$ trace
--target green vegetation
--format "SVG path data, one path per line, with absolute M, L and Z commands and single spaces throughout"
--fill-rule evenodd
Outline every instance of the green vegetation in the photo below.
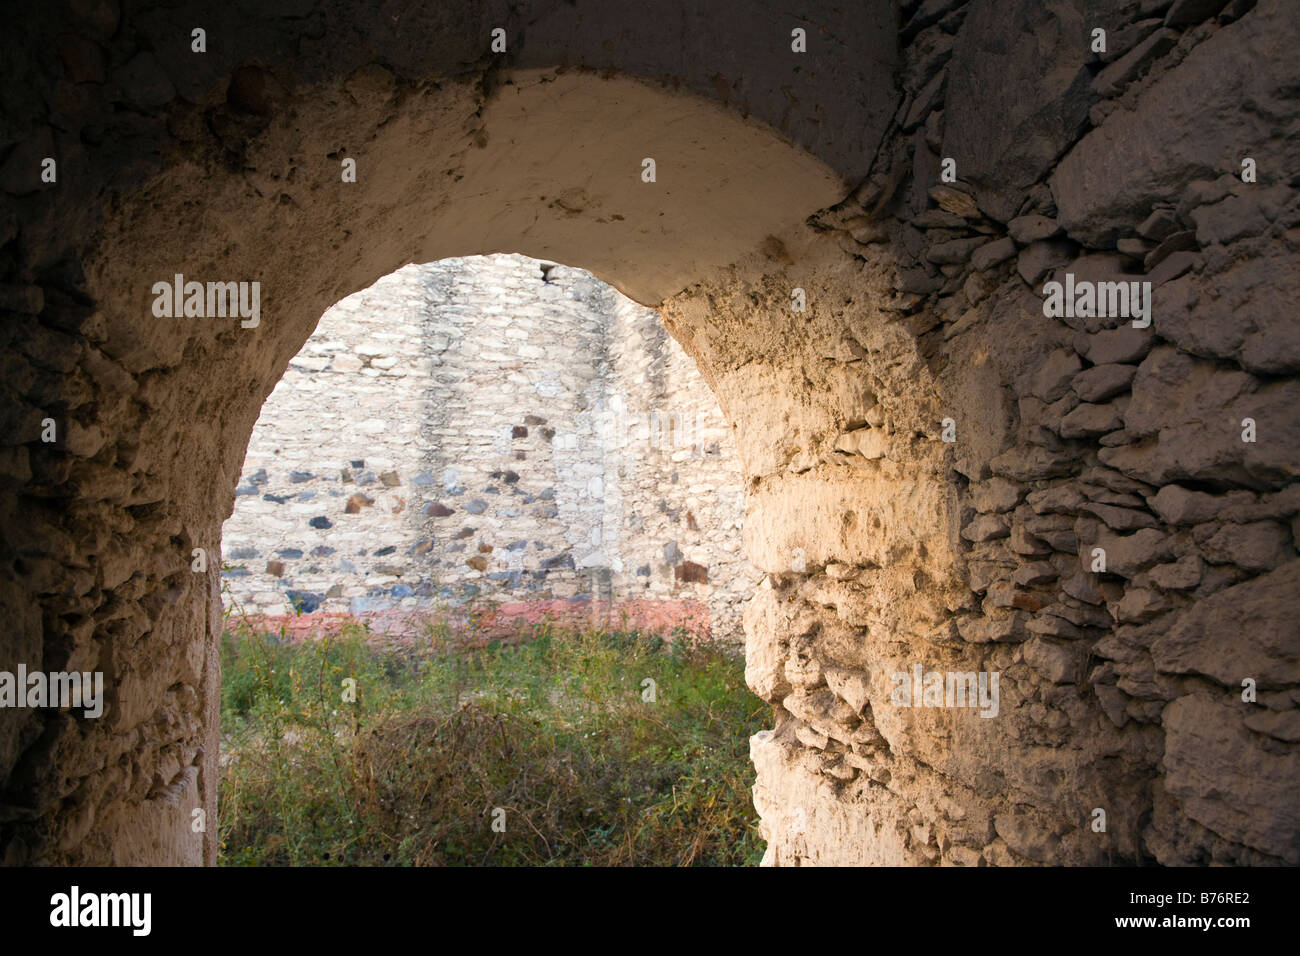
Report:
M 763 851 L 749 789 L 748 737 L 763 727 L 767 708 L 744 687 L 742 662 L 723 653 L 637 633 L 566 632 L 539 625 L 509 641 L 488 643 L 440 622 L 418 641 L 382 641 L 353 623 L 335 637 L 294 643 L 232 622 L 223 639 L 220 859 L 224 865 L 738 865 L 757 863 Z M 355 680 L 355 702 L 348 702 L 348 679 Z

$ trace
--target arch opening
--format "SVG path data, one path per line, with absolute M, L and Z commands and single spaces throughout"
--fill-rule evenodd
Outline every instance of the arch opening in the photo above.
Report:
M 746 739 L 761 726 L 762 705 L 744 686 L 740 610 L 758 576 L 741 556 L 742 490 L 731 431 L 693 363 L 667 334 L 659 317 L 582 271 L 513 254 L 408 266 L 330 307 L 263 406 L 244 463 L 232 513 L 222 526 L 221 863 L 316 864 L 707 863 L 755 862 L 759 855 Z M 496 819 L 484 826 L 481 788 L 492 790 Z

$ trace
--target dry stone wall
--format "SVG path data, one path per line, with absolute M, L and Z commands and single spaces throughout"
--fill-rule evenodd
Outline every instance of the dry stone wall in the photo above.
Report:
M 525 602 L 542 614 L 562 599 L 633 606 L 636 623 L 655 621 L 732 642 L 740 640 L 740 606 L 753 582 L 740 551 L 742 495 L 731 432 L 694 364 L 665 332 L 656 312 L 637 305 L 581 270 L 504 254 L 408 266 L 330 308 L 268 399 L 254 428 L 232 514 L 223 527 L 225 590 L 241 611 L 255 613 L 429 611 L 472 601 Z
M 749 483 L 747 552 L 768 576 L 746 611 L 748 681 L 774 707 L 775 725 L 751 741 L 769 864 L 1300 863 L 1300 820 L 1290 793 L 1300 778 L 1300 558 L 1300 433 L 1298 426 L 1300 210 L 1290 156 L 1300 140 L 1294 68 L 1277 69 L 1300 36 L 1300 22 L 1286 3 L 1109 3 L 1048 6 L 974 1 L 907 5 L 905 60 L 894 128 L 867 183 L 848 201 L 816 219 L 798 254 L 768 261 L 664 310 L 670 325 L 714 376 L 725 408 L 746 408 L 737 433 Z M 801 397 L 778 414 L 755 410 L 754 398 L 778 382 Z M 748 317 L 720 336 L 717 311 Z M 792 312 L 793 288 L 807 297 L 807 315 Z M 1105 28 L 1105 51 L 1090 49 L 1093 28 Z

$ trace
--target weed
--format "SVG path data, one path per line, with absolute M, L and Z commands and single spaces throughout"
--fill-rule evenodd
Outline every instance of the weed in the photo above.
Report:
M 220 861 L 227 865 L 734 865 L 757 863 L 763 852 L 749 790 L 748 737 L 761 728 L 767 708 L 744 687 L 742 662 L 720 651 L 632 631 L 570 631 L 537 624 L 507 639 L 484 643 L 470 626 L 433 620 L 418 641 L 380 640 L 359 623 L 345 623 L 334 636 L 298 641 L 260 631 L 243 617 L 228 621 L 223 643 Z M 644 679 L 655 681 L 654 701 L 643 700 Z

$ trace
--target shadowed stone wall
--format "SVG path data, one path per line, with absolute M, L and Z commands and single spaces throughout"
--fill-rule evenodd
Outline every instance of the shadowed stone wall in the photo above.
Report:
M 896 120 L 869 179 L 850 200 L 811 221 L 816 237 L 750 279 L 741 267 L 703 296 L 681 296 L 663 310 L 670 327 L 713 375 L 722 404 L 740 418 L 739 444 L 748 479 L 747 554 L 768 576 L 746 611 L 749 684 L 775 708 L 775 726 L 751 741 L 769 863 L 1005 864 L 1138 862 L 1255 864 L 1300 861 L 1300 821 L 1287 794 L 1300 779 L 1298 524 L 1300 334 L 1290 308 L 1300 292 L 1300 206 L 1287 153 L 1300 141 L 1295 64 L 1283 65 L 1300 23 L 1285 3 L 976 3 L 920 5 L 906 26 Z M 998 681 L 996 704 L 962 707 L 966 678 Z M 790 288 L 806 290 L 810 317 L 791 313 Z M 774 391 L 797 398 L 758 410 L 752 396 Z M 718 313 L 747 316 L 718 335 Z M 1095 28 L 1106 31 L 1105 52 L 1092 50 Z

